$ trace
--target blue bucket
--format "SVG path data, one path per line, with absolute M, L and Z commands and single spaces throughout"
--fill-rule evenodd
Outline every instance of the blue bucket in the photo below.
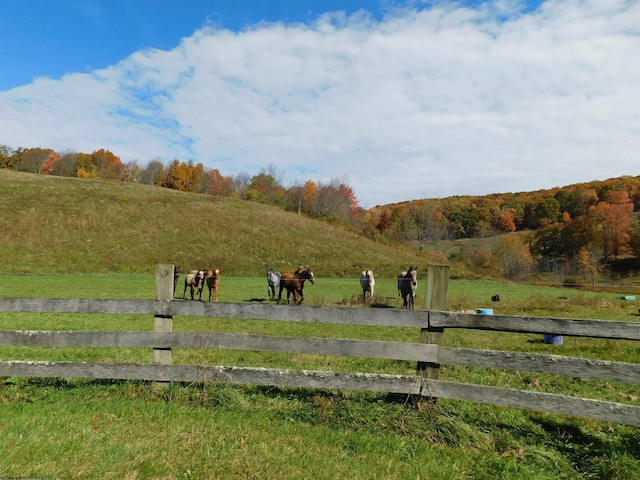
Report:
M 544 334 L 544 344 L 562 345 L 563 343 L 563 336 L 561 335 L 548 334 Z
M 477 314 L 486 315 L 493 315 L 493 309 L 485 308 L 480 308 L 478 309 L 477 310 Z

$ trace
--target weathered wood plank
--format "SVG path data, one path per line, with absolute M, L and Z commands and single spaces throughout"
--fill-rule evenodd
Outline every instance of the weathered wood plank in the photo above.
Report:
M 417 376 L 403 376 L 376 374 L 352 374 L 316 371 L 214 366 L 144 365 L 86 363 L 58 363 L 46 362 L 0 361 L 0 376 L 60 377 L 69 378 L 87 378 L 189 382 L 211 382 L 315 388 L 358 390 L 397 393 L 460 400 L 575 416 L 636 426 L 640 426 L 640 406 L 531 391 L 524 391 L 495 387 L 425 379 Z
M 107 332 L 85 331 L 0 331 L 0 346 L 77 347 L 129 347 L 170 349 L 175 348 L 229 349 L 284 352 L 306 354 L 329 355 L 414 361 L 537 372 L 634 384 L 640 384 L 640 365 L 636 364 L 551 355 L 504 351 L 442 348 L 436 345 L 343 339 L 303 338 L 278 337 L 246 334 L 195 332 Z
M 436 380 L 425 380 L 424 388 L 421 395 L 426 396 L 469 401 L 486 404 L 527 409 L 537 411 L 581 417 L 635 426 L 640 426 L 640 406 L 597 400 L 574 397 L 541 392 L 519 390 Z
M 454 312 L 393 309 L 326 307 L 311 307 L 265 304 L 217 303 L 193 301 L 120 300 L 114 299 L 36 299 L 0 298 L 0 312 L 120 314 L 137 314 L 161 316 L 173 316 L 178 315 L 220 318 L 242 318 L 246 319 L 381 326 L 456 328 L 463 328 L 528 333 L 541 333 L 629 340 L 640 340 L 640 322 L 630 322 L 599 320 L 536 317 L 496 316 L 465 314 Z
M 268 304 L 253 304 L 175 300 L 171 301 L 99 299 L 34 299 L 0 298 L 0 312 L 123 314 L 136 314 L 160 316 L 175 316 L 180 315 L 219 318 L 230 318 L 283 321 L 380 326 L 417 327 L 425 329 L 428 325 L 428 312 L 423 310 L 330 307 L 314 307 Z
M 640 340 L 640 322 L 631 322 L 583 319 L 573 319 L 538 317 L 522 317 L 512 316 L 463 314 L 454 312 L 430 311 L 429 316 L 430 326 L 441 328 L 461 328 L 526 333 L 545 333 L 572 336 L 592 337 L 628 340 Z
M 329 355 L 370 358 L 378 358 L 413 361 L 434 361 L 437 357 L 437 346 L 416 343 L 375 341 L 347 339 L 281 337 L 247 334 L 204 332 L 108 332 L 86 331 L 0 331 L 0 346 L 80 347 L 134 347 L 164 349 L 179 348 L 228 349 L 284 352 L 306 354 Z
M 412 376 L 354 373 L 341 373 L 322 371 L 271 369 L 246 367 L 167 365 L 160 365 L 87 363 L 6 361 L 0 361 L 0 376 L 83 378 L 157 381 L 164 382 L 170 381 L 183 382 L 210 382 L 278 386 L 355 390 L 415 394 L 420 392 L 420 378 Z
M 640 384 L 640 364 L 588 359 L 555 355 L 551 355 L 504 351 L 451 348 L 440 348 L 438 352 L 438 362 L 445 364 L 527 371 L 561 375 L 578 378 L 589 378 L 608 381 L 617 381 L 630 384 Z
M 454 312 L 393 309 L 326 307 L 312 307 L 266 304 L 218 303 L 191 301 L 119 300 L 113 299 L 34 299 L 0 298 L 0 312 L 86 313 L 105 314 L 140 314 L 160 316 L 186 315 L 219 318 L 238 318 L 264 320 L 380 326 L 455 328 L 464 328 L 529 333 L 544 333 L 629 340 L 640 340 L 640 322 L 630 322 L 599 320 L 536 317 L 496 316 L 465 314 Z

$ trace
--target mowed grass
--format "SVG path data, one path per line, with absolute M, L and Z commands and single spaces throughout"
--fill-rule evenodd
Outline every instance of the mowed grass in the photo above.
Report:
M 640 429 L 577 418 L 439 399 L 435 406 L 413 404 L 409 399 L 362 392 L 222 385 L 177 384 L 161 387 L 145 382 L 5 378 L 0 382 L 0 476 L 38 475 L 47 478 L 309 478 L 452 479 L 591 478 L 634 479 L 640 477 Z M 449 284 L 449 307 L 452 311 L 491 307 L 498 314 L 519 314 L 637 321 L 636 302 L 620 301 L 617 295 L 491 282 L 453 281 Z M 154 299 L 155 277 L 149 274 L 94 274 L 46 274 L 0 275 L 0 297 L 26 297 Z M 411 374 L 416 370 L 411 362 L 242 351 L 173 350 L 173 363 L 204 365 L 238 365 L 283 368 Z M 448 329 L 443 337 L 446 346 L 530 351 L 640 363 L 638 343 L 568 338 L 562 346 L 545 345 L 540 335 L 521 335 Z M 440 378 L 640 404 L 638 387 L 531 373 L 443 366 Z M 417 329 L 331 326 L 299 323 L 175 317 L 175 331 L 227 331 L 289 336 L 312 336 L 419 341 Z M 0 314 L 0 329 L 119 330 L 153 330 L 153 317 L 130 315 Z M 151 349 L 81 348 L 40 349 L 0 347 L 1 360 L 95 361 L 149 363 L 153 359 Z M 318 278 L 315 285 L 305 285 L 305 305 L 369 308 L 361 302 L 357 278 Z M 222 276 L 220 302 L 267 302 L 266 278 Z M 394 278 L 378 278 L 374 305 L 380 308 L 401 307 Z M 490 302 L 494 294 L 500 294 L 500 302 Z M 183 301 L 180 285 L 175 300 Z M 424 292 L 420 283 L 418 305 Z

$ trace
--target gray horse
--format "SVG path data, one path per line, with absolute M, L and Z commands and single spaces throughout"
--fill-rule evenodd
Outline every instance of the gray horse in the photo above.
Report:
M 272 269 L 268 269 L 267 272 L 268 292 L 268 296 L 271 301 L 275 300 L 276 290 L 279 286 L 282 275 L 280 272 L 274 271 Z

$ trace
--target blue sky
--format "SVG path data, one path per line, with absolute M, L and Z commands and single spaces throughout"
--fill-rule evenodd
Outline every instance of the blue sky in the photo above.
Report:
M 0 49 L 0 63 L 3 72 L 0 76 L 0 91 L 30 83 L 38 76 L 58 78 L 69 72 L 86 72 L 112 65 L 143 48 L 171 49 L 178 45 L 181 38 L 190 36 L 198 29 L 210 23 L 236 32 L 260 22 L 310 22 L 327 11 L 343 10 L 349 14 L 360 9 L 366 9 L 378 17 L 381 13 L 378 0 L 348 1 L 322 0 L 312 2 L 283 0 L 228 0 L 224 1 L 176 0 L 0 0 L 0 31 L 4 32 Z
M 533 190 L 640 173 L 640 1 L 594 0 L 355 1 L 33 0 L 0 0 L 0 143 L 15 147 L 38 147 L 88 152 L 107 147 L 125 161 L 192 160 L 227 175 L 255 174 L 273 164 L 283 174 L 284 184 L 346 180 L 364 207 L 419 198 Z
M 378 20 L 395 7 L 420 3 L 386 0 L 318 0 L 314 1 L 294 0 L 78 0 L 0 0 L 0 30 L 3 34 L 0 50 L 0 63 L 2 70 L 0 77 L 0 91 L 30 83 L 37 77 L 59 78 L 68 72 L 85 72 L 109 66 L 144 48 L 172 49 L 179 44 L 181 38 L 189 36 L 207 24 L 214 24 L 237 32 L 262 22 L 310 23 L 326 12 L 342 11 L 349 15 L 364 9 Z M 523 2 L 521 9 L 525 11 L 537 8 L 541 0 Z M 468 5 L 480 5 L 482 0 L 462 2 Z

